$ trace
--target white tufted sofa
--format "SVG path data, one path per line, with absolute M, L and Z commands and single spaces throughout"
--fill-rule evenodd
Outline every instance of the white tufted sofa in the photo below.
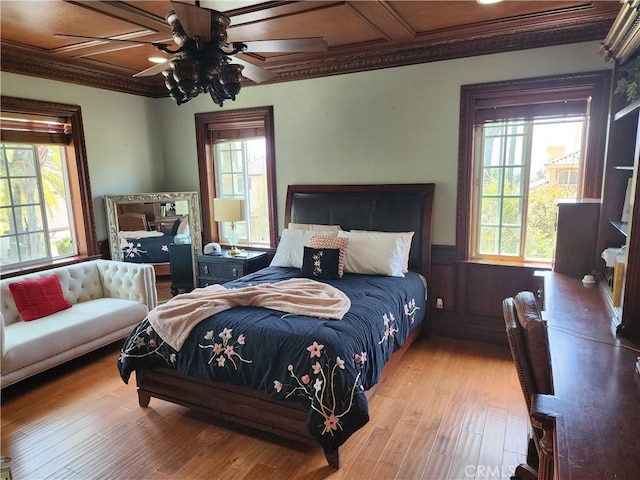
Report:
M 23 379 L 125 337 L 135 325 L 145 318 L 149 310 L 157 305 L 157 294 L 154 269 L 151 265 L 102 260 L 93 260 L 26 275 L 0 280 L 1 309 L 0 340 L 1 355 L 0 372 L 0 386 L 4 388 Z M 64 297 L 73 307 L 43 318 L 28 322 L 23 321 L 16 307 L 8 285 L 12 282 L 46 276 L 53 274 L 59 277 Z

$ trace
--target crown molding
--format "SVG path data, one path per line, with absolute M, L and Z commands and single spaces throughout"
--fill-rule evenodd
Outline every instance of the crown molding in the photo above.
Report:
M 35 49 L 5 42 L 0 45 L 0 67 L 3 72 L 7 72 L 42 78 L 126 93 L 142 96 L 155 97 L 168 96 L 162 77 L 133 77 L 131 72 L 108 67 L 91 61 L 57 57 Z
M 501 53 L 566 44 L 602 40 L 606 35 L 611 25 L 611 19 L 585 25 L 576 25 L 557 30 L 522 32 L 511 32 L 472 37 L 409 47 L 405 44 L 376 50 L 338 55 L 305 62 L 276 65 L 269 65 L 268 69 L 277 74 L 269 83 L 282 82 L 379 69 L 491 54 Z
M 467 36 L 463 38 L 427 42 L 423 41 L 407 45 L 399 43 L 383 47 L 372 45 L 355 49 L 334 50 L 319 57 L 297 57 L 265 59 L 265 67 L 277 75 L 266 83 L 278 83 L 438 61 L 590 41 L 600 41 L 605 38 L 614 18 L 604 17 L 588 22 L 567 23 L 540 30 L 531 30 L 520 28 Z M 57 57 L 38 50 L 3 41 L 1 47 L 0 62 L 2 71 L 43 78 L 154 98 L 168 97 L 162 76 L 144 77 L 133 77 L 130 70 L 111 68 L 92 61 Z M 252 86 L 257 84 L 245 79 L 244 86 Z

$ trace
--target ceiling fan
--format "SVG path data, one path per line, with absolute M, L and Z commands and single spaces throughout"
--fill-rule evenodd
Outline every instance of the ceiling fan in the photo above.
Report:
M 149 44 L 161 51 L 176 56 L 166 61 L 135 74 L 134 77 L 150 76 L 162 73 L 171 98 L 179 105 L 187 102 L 201 93 L 209 93 L 215 103 L 222 107 L 224 100 L 234 100 L 241 89 L 243 75 L 257 83 L 266 81 L 273 77 L 273 73 L 233 56 L 237 54 L 250 51 L 261 52 L 303 52 L 326 51 L 327 44 L 324 38 L 319 37 L 227 43 L 227 29 L 231 18 L 218 11 L 201 7 L 198 0 L 194 5 L 171 1 L 173 10 L 167 14 L 166 21 L 172 29 L 172 38 L 179 48 L 173 50 L 166 43 L 60 34 L 54 35 L 58 37 L 114 41 L 138 44 Z

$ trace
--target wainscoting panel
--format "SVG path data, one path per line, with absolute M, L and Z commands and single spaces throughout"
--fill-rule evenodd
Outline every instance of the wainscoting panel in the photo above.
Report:
M 536 291 L 534 276 L 535 268 L 509 265 L 498 265 L 456 261 L 455 246 L 434 245 L 432 249 L 432 277 L 429 288 L 431 329 L 433 334 L 503 345 L 507 345 L 502 310 L 502 303 L 504 299 L 525 290 Z M 436 309 L 436 301 L 438 297 L 443 299 L 444 309 Z

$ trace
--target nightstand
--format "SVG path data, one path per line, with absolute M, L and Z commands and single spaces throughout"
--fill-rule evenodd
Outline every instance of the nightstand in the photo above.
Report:
M 222 255 L 197 255 L 197 286 L 200 287 L 228 282 L 268 266 L 268 257 L 267 252 L 261 251 L 245 251 L 244 255 L 234 256 L 230 256 L 227 249 L 222 249 Z
M 176 221 L 182 218 L 178 216 L 171 216 L 169 217 L 162 217 L 149 221 L 148 220 L 148 225 L 153 229 L 162 232 L 167 233 L 171 233 L 173 226 Z
M 178 294 L 180 290 L 190 291 L 194 288 L 192 250 L 192 244 L 176 244 L 172 243 L 169 245 L 171 284 L 171 292 L 174 296 Z

